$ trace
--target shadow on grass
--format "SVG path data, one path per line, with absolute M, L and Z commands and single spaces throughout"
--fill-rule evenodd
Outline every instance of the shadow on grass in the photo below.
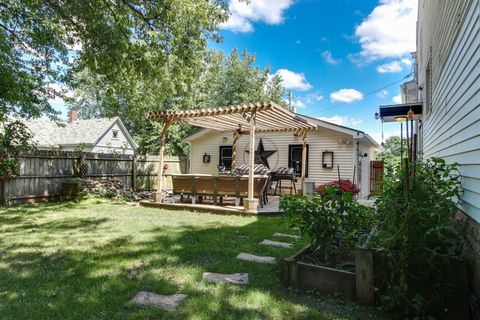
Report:
M 293 250 L 261 246 L 257 242 L 271 237 L 272 233 L 279 230 L 279 225 L 270 218 L 260 218 L 242 227 L 204 224 L 197 227 L 189 225 L 172 228 L 167 227 L 149 229 L 149 240 L 138 241 L 131 235 L 125 234 L 100 245 L 74 250 L 60 246 L 47 251 L 41 242 L 35 241 L 24 247 L 14 244 L 1 243 L 0 268 L 0 314 L 12 319 L 93 319 L 192 319 L 338 319 L 338 313 L 352 318 L 358 310 L 350 306 L 343 306 L 328 313 L 317 310 L 319 299 L 311 296 L 294 295 L 278 283 L 278 265 L 266 265 L 240 261 L 234 258 L 240 252 L 279 257 L 289 256 Z M 162 294 L 185 293 L 188 297 L 175 313 L 152 308 L 141 308 L 125 304 L 139 291 L 150 291 Z M 74 231 L 88 233 L 106 220 L 101 218 L 90 221 L 80 219 L 73 221 L 41 224 L 37 227 L 53 233 Z M 250 285 L 240 286 L 205 283 L 201 281 L 202 273 L 207 271 L 224 273 L 249 272 Z M 19 237 L 29 230 L 19 229 Z M 303 244 L 297 243 L 296 249 Z

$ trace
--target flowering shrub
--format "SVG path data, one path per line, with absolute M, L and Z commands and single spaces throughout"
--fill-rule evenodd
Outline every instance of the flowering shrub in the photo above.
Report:
M 356 184 L 354 184 L 351 180 L 345 179 L 339 179 L 341 180 L 336 180 L 323 184 L 320 185 L 316 187 L 316 192 L 318 192 L 322 194 L 324 194 L 326 189 L 330 187 L 332 187 L 338 190 L 339 192 L 337 193 L 344 192 L 348 192 L 354 195 L 359 194 L 360 190 Z

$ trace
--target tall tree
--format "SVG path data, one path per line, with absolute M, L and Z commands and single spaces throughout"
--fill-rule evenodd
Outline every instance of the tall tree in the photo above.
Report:
M 95 82 L 101 83 L 105 89 L 103 103 L 117 104 L 118 113 L 127 107 L 131 113 L 141 113 L 144 109 L 145 101 L 152 108 L 166 105 L 170 107 L 187 103 L 189 89 L 195 74 L 199 72 L 201 61 L 208 39 L 218 40 L 218 25 L 228 18 L 226 2 L 221 0 L 153 0 L 149 1 L 137 0 L 10 0 L 0 2 L 0 118 L 7 114 L 15 114 L 27 117 L 38 117 L 44 114 L 52 116 L 56 114 L 49 101 L 58 96 L 65 96 L 66 92 L 57 88 L 70 84 L 70 71 L 89 70 L 95 77 Z M 154 90 L 160 92 L 161 100 L 144 100 L 143 96 Z M 72 49 L 79 49 L 75 55 Z
M 382 150 L 377 156 L 378 159 L 383 159 L 385 164 L 385 175 L 388 177 L 393 177 L 396 169 L 400 163 L 401 155 L 401 142 L 399 136 L 391 136 L 385 140 L 385 141 L 382 145 Z
M 207 54 L 203 63 L 204 69 L 193 89 L 192 107 L 203 108 L 242 104 L 263 101 L 272 101 L 282 106 L 287 107 L 284 100 L 285 92 L 280 76 L 270 76 L 270 68 L 261 69 L 255 66 L 256 56 L 244 50 L 240 56 L 237 49 L 233 49 L 230 55 L 226 56 L 223 52 L 211 51 Z M 142 153 L 158 153 L 159 129 L 158 124 L 142 122 L 145 124 L 137 131 L 136 137 Z M 198 129 L 187 125 L 176 125 L 171 127 L 167 135 L 167 154 L 186 154 L 188 150 L 187 146 L 181 142 L 184 137 Z

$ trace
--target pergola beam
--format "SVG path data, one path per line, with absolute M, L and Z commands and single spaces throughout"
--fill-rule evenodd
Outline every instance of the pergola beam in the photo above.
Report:
M 171 122 L 165 122 L 163 125 L 160 136 L 160 140 L 159 161 L 159 169 L 158 173 L 157 190 L 155 197 L 155 202 L 159 203 L 163 202 L 164 197 L 163 196 L 163 184 L 164 162 L 164 153 L 166 138 L 166 133 L 171 124 Z

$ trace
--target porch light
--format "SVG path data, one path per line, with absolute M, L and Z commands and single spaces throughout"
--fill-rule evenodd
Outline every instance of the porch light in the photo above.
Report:
M 414 119 L 414 115 L 415 115 L 413 111 L 411 110 L 413 109 L 410 109 L 407 114 L 407 118 L 411 120 Z
M 395 119 L 396 122 L 403 122 L 407 120 L 407 117 L 405 116 L 396 116 Z

